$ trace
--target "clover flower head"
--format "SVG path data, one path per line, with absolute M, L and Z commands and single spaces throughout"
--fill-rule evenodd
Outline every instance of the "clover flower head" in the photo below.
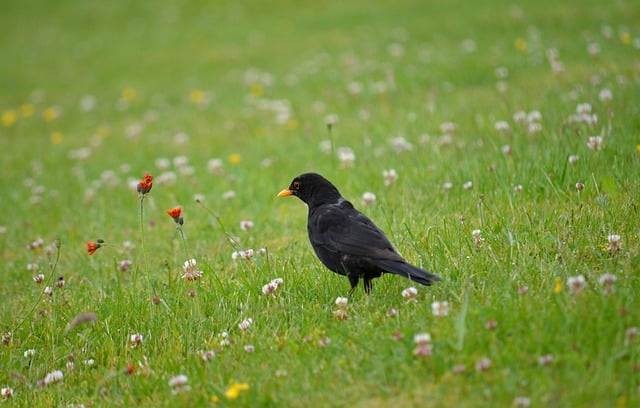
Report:
M 197 264 L 196 260 L 192 258 L 184 262 L 183 267 L 184 273 L 181 278 L 189 281 L 196 280 L 200 279 L 203 273 L 201 270 L 198 270 L 196 264 Z
M 340 308 L 344 308 L 347 306 L 348 302 L 348 298 L 344 297 L 337 297 L 335 301 L 335 304 Z
M 248 330 L 251 326 L 253 322 L 252 318 L 248 318 L 239 323 L 238 327 L 243 331 L 244 331 Z
M 209 350 L 201 353 L 201 357 L 203 361 L 207 362 L 212 360 L 215 356 L 215 352 L 213 350 Z
M 8 399 L 12 397 L 13 397 L 14 393 L 13 389 L 9 387 L 2 387 L 0 391 L 0 397 L 3 399 Z
M 125 272 L 129 270 L 129 269 L 132 265 L 132 261 L 127 259 L 126 259 L 119 262 L 118 268 L 121 272 Z
M 550 365 L 553 361 L 553 356 L 550 354 L 546 354 L 538 357 L 537 361 L 540 366 L 545 366 Z
M 600 151 L 602 147 L 603 139 L 601 136 L 590 136 L 587 143 L 588 148 L 595 152 L 596 152 Z
M 431 355 L 433 351 L 433 346 L 431 343 L 431 337 L 429 333 L 419 333 L 414 336 L 414 343 L 417 345 L 414 349 L 413 354 L 419 357 L 426 357 Z
M 338 158 L 343 168 L 348 168 L 353 167 L 356 157 L 354 152 L 351 148 L 347 147 L 339 147 L 337 151 Z
M 365 206 L 370 206 L 374 204 L 376 200 L 376 196 L 374 193 L 370 192 L 364 192 L 362 196 L 362 204 Z
M 235 260 L 239 259 L 243 259 L 247 260 L 253 258 L 254 254 L 254 250 L 252 249 L 244 249 L 246 250 L 234 251 L 232 254 L 232 259 Z
M 46 374 L 46 375 L 42 381 L 42 384 L 46 386 L 54 383 L 62 381 L 64 376 L 63 372 L 59 370 L 56 370 L 51 372 Z
M 389 169 L 383 171 L 384 185 L 386 186 L 390 186 L 394 184 L 397 180 L 398 179 L 398 175 L 395 169 Z
M 621 239 L 621 236 L 617 234 L 609 234 L 607 238 L 608 244 L 607 249 L 609 253 L 613 253 L 618 252 L 622 249 Z
M 262 292 L 266 295 L 273 295 L 279 286 L 279 285 L 283 283 L 283 279 L 281 278 L 277 278 L 272 280 L 268 283 L 266 284 L 262 287 Z
M 509 123 L 506 121 L 497 121 L 494 125 L 495 130 L 501 132 L 508 132 L 510 129 Z
M 583 275 L 576 275 L 578 276 L 573 276 L 568 278 L 567 281 L 567 285 L 571 291 L 571 292 L 575 294 L 579 294 L 583 292 L 587 285 L 587 283 Z
M 240 228 L 244 231 L 246 231 L 252 228 L 253 228 L 254 224 L 253 221 L 249 220 L 241 220 L 240 223 Z
M 414 287 L 410 287 L 405 289 L 401 292 L 402 297 L 408 300 L 406 301 L 408 302 L 417 302 L 416 298 L 418 293 L 417 289 Z
M 530 398 L 522 396 L 521 396 L 514 398 L 513 405 L 516 407 L 521 408 L 525 408 L 531 406 L 531 402 Z
M 135 333 L 137 334 L 132 334 L 130 335 L 130 339 L 131 347 L 134 348 L 141 344 L 143 341 L 144 340 L 142 335 Z
M 173 377 L 169 380 L 168 384 L 172 389 L 172 394 L 177 394 L 182 392 L 186 392 L 191 390 L 191 388 L 188 384 L 188 378 L 185 374 L 180 374 Z
M 400 153 L 409 151 L 413 150 L 413 145 L 403 137 L 399 136 L 390 139 L 390 143 L 392 148 L 395 152 Z
M 436 301 L 431 304 L 432 312 L 432 314 L 437 317 L 443 317 L 448 315 L 449 311 L 449 306 L 447 301 Z
M 491 366 L 491 360 L 485 357 L 483 357 L 477 361 L 475 367 L 477 371 L 484 371 L 488 370 Z

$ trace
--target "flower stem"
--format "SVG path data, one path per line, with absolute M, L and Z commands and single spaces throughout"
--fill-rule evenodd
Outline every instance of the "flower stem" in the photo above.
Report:
M 149 265 L 145 244 L 145 239 L 144 216 L 144 202 L 145 194 L 140 194 L 140 221 L 141 239 L 141 243 L 143 254 L 145 266 L 145 270 L 148 284 L 150 290 L 153 295 L 155 295 L 155 291 L 151 283 Z

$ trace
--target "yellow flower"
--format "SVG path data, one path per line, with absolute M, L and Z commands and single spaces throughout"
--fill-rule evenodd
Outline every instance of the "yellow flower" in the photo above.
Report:
M 251 86 L 250 91 L 251 95 L 252 95 L 255 97 L 261 97 L 264 93 L 264 89 L 262 85 L 258 84 L 255 84 Z
M 249 389 L 249 385 L 246 383 L 233 383 L 225 392 L 225 396 L 229 399 L 235 399 L 239 397 L 240 392 L 245 391 Z
M 133 101 L 136 97 L 137 95 L 137 91 L 133 88 L 130 87 L 123 89 L 121 95 L 122 100 L 129 102 Z
M 627 45 L 631 44 L 632 38 L 629 32 L 622 32 L 620 35 L 620 39 L 623 44 Z
M 10 127 L 14 125 L 17 120 L 17 115 L 15 111 L 13 110 L 7 110 L 2 112 L 2 116 L 1 118 L 2 124 L 6 127 Z
M 637 147 L 636 148 L 639 153 L 640 151 L 640 144 L 639 144 L 635 146 Z
M 230 164 L 235 165 L 237 165 L 241 160 L 241 155 L 237 153 L 232 153 L 229 157 L 228 159 Z
M 203 104 L 205 100 L 206 94 L 205 96 L 205 92 L 199 89 L 195 89 L 190 92 L 189 96 L 189 100 L 193 103 L 197 105 Z
M 21 105 L 20 110 L 21 116 L 25 118 L 32 116 L 34 111 L 34 107 L 33 104 L 29 103 L 28 103 Z
M 298 128 L 298 121 L 294 119 L 289 119 L 285 124 L 285 128 L 290 131 L 295 130 Z
M 64 139 L 64 135 L 60 132 L 58 131 L 51 133 L 51 143 L 55 145 L 61 144 L 62 143 Z
M 527 49 L 527 44 L 525 40 L 523 38 L 519 37 L 515 40 L 515 41 L 514 45 L 518 51 L 523 52 Z
M 215 404 L 218 404 L 220 402 L 220 398 L 216 395 L 212 395 L 210 398 L 210 401 Z
M 563 285 L 562 280 L 560 277 L 556 277 L 553 291 L 554 293 L 558 293 L 562 291 L 562 289 Z
M 59 110 L 55 107 L 48 107 L 43 111 L 42 115 L 45 121 L 50 122 L 58 118 L 60 113 Z

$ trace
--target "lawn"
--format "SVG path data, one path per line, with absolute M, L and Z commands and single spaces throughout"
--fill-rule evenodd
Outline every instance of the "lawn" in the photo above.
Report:
M 331 407 L 478 406 L 627 407 L 640 406 L 640 179 L 640 5 L 632 1 L 444 1 L 346 2 L 270 1 L 99 2 L 26 0 L 8 2 L 0 15 L 0 157 L 4 168 L 0 175 L 0 297 L 0 364 L 0 401 L 8 406 L 324 406 Z M 443 281 L 429 288 L 390 274 L 376 280 L 368 297 L 360 286 L 345 303 L 349 280 L 328 271 L 316 258 L 306 235 L 306 206 L 297 199 L 275 197 L 296 176 L 309 170 L 323 174 L 358 208 L 376 222 L 407 260 L 439 275 Z

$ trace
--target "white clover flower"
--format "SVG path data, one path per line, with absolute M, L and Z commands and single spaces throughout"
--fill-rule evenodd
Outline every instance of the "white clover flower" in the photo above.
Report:
M 509 123 L 506 121 L 497 121 L 494 125 L 495 130 L 499 131 L 500 132 L 508 132 L 510 129 Z
M 335 303 L 338 307 L 343 308 L 344 308 L 347 306 L 348 302 L 348 298 L 344 297 L 337 297 L 335 301 Z
M 218 158 L 212 158 L 208 160 L 207 165 L 208 172 L 215 175 L 220 175 L 224 174 L 224 163 L 222 159 Z
M 142 335 L 137 333 L 135 334 L 131 334 L 130 337 L 130 342 L 133 349 L 142 343 L 144 339 Z
M 613 96 L 611 89 L 605 88 L 599 92 L 599 100 L 603 102 L 607 102 L 612 100 Z
M 477 371 L 484 371 L 488 370 L 491 366 L 491 360 L 485 357 L 483 357 L 477 361 L 475 367 Z
M 374 204 L 377 198 L 375 194 L 371 192 L 364 192 L 362 196 L 362 204 L 366 206 L 369 206 Z
M 409 142 L 403 137 L 393 137 L 390 141 L 392 148 L 395 152 L 400 153 L 413 150 L 413 145 Z
M 201 353 L 201 357 L 203 361 L 207 362 L 212 360 L 215 356 L 215 352 L 213 350 L 209 350 Z
M 596 152 L 600 151 L 602 147 L 603 139 L 601 136 L 590 136 L 588 140 L 587 145 L 590 149 Z
M 612 234 L 607 236 L 608 244 L 607 249 L 610 253 L 614 253 L 620 251 L 622 248 L 621 240 L 621 236 L 617 234 Z
M 172 388 L 172 392 L 174 395 L 182 392 L 186 392 L 191 390 L 191 388 L 188 384 L 188 378 L 185 374 L 180 374 L 169 379 L 168 385 Z
M 240 223 L 240 228 L 245 231 L 249 230 L 249 229 L 253 228 L 254 224 L 253 221 L 249 220 L 241 220 Z
M 578 276 L 569 277 L 567 280 L 567 285 L 573 294 L 580 294 L 586 288 L 587 284 L 587 283 L 583 275 L 576 275 Z
M 276 278 L 271 281 L 262 287 L 262 292 L 266 295 L 272 295 L 279 286 L 279 285 L 283 283 L 283 279 L 281 278 Z
M 395 169 L 388 169 L 390 170 L 385 170 L 383 171 L 384 185 L 386 186 L 390 186 L 394 184 L 398 178 L 398 175 Z
M 13 389 L 9 387 L 2 387 L 0 391 L 0 397 L 3 399 L 8 399 L 12 397 L 13 397 L 14 393 Z
M 443 317 L 448 315 L 449 311 L 449 306 L 447 301 L 434 301 L 431 305 L 432 310 L 432 314 L 437 317 Z
M 24 357 L 26 358 L 30 358 L 34 356 L 36 354 L 36 350 L 34 349 L 27 349 L 24 353 Z
M 43 380 L 43 385 L 47 385 L 62 381 L 64 376 L 63 372 L 59 370 L 56 370 L 49 373 L 47 373 Z
M 356 157 L 354 152 L 351 148 L 347 147 L 341 147 L 337 149 L 337 156 L 340 161 L 343 168 L 347 168 L 352 167 L 355 161 Z
M 421 333 L 414 335 L 414 343 L 417 344 L 427 344 L 431 343 L 431 337 L 429 333 Z
M 244 249 L 246 250 L 234 251 L 232 254 L 232 259 L 235 260 L 239 259 L 243 259 L 247 260 L 252 258 L 254 255 L 254 250 L 252 249 Z
M 253 322 L 252 318 L 248 318 L 239 323 L 238 327 L 243 331 L 244 331 L 248 330 L 251 326 Z

